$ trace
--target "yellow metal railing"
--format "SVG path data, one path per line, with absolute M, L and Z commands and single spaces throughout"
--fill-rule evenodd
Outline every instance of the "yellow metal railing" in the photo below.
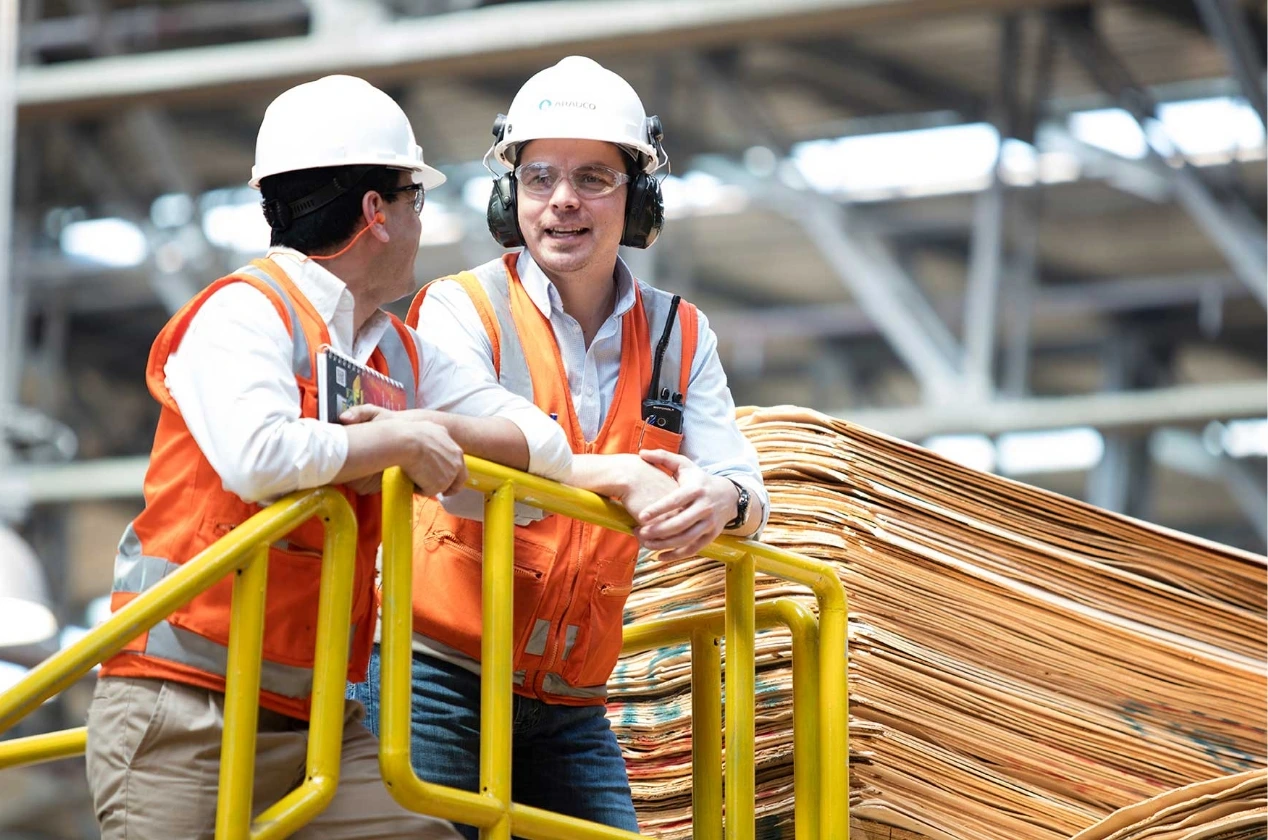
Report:
M 322 489 L 287 497 L 256 516 L 127 605 L 85 638 L 50 658 L 0 698 L 0 733 L 228 573 L 236 573 L 216 835 L 219 840 L 285 837 L 326 806 L 337 784 L 357 524 L 346 501 L 334 490 Z M 783 624 L 793 633 L 794 681 L 794 783 L 797 840 L 848 840 L 848 719 L 846 670 L 846 602 L 843 588 L 832 566 L 755 542 L 722 537 L 700 553 L 726 565 L 726 608 L 645 622 L 625 629 L 625 653 L 689 640 L 692 649 L 694 837 L 704 840 L 753 840 L 755 803 L 754 746 L 755 741 L 754 642 L 756 629 Z M 512 614 L 514 503 L 518 501 L 628 534 L 633 523 L 621 507 L 596 495 L 468 456 L 469 484 L 485 496 L 480 791 L 465 791 L 421 781 L 410 764 L 411 557 L 411 485 L 399 469 L 388 470 L 383 481 L 383 567 L 381 765 L 385 784 L 403 807 L 478 826 L 487 840 L 509 840 L 512 834 L 534 840 L 615 840 L 639 835 L 513 803 L 510 778 L 512 671 L 511 622 L 489 619 Z M 323 515 L 326 529 L 306 782 L 251 822 L 250 816 L 268 545 L 313 515 Z M 84 751 L 84 728 L 0 742 L 0 768 L 74 756 Z M 817 599 L 818 616 L 789 599 L 754 605 L 756 570 L 809 586 Z M 726 639 L 725 767 L 719 772 L 723 750 L 720 639 Z
M 235 574 L 229 644 L 216 837 L 220 840 L 265 840 L 290 836 L 328 805 L 338 784 L 357 529 L 354 515 L 344 496 L 332 489 L 323 488 L 290 495 L 254 516 L 126 605 L 79 641 L 47 659 L 0 698 L 0 733 L 6 731 L 46 700 L 73 684 L 92 668 L 227 575 Z M 314 516 L 321 516 L 326 524 L 319 600 L 312 705 L 305 781 L 251 822 L 251 813 L 268 546 Z M 83 728 L 0 742 L 0 768 L 82 754 L 87 732 Z

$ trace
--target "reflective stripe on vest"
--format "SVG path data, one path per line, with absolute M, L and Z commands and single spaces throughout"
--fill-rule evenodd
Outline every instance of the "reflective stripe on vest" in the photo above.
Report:
M 512 317 L 509 292 L 509 281 L 506 264 L 499 258 L 486 263 L 472 270 L 473 274 L 480 283 L 489 299 L 495 314 L 501 333 L 500 341 L 501 353 L 499 383 L 508 390 L 532 402 L 534 398 L 533 385 L 523 347 Z
M 559 675 L 553 672 L 549 672 L 544 675 L 542 687 L 544 692 L 559 696 L 591 700 L 597 699 L 606 701 L 607 693 L 606 686 L 576 687 L 569 684 Z
M 266 272 L 249 264 L 235 271 L 233 275 L 248 275 L 265 283 L 279 295 L 287 309 L 292 328 L 293 343 L 292 366 L 293 372 L 297 377 L 312 379 L 311 357 L 307 339 L 302 329 L 298 327 L 299 322 L 295 308 L 289 296 L 280 284 Z M 383 355 L 388 367 L 387 375 L 404 385 L 407 409 L 416 408 L 417 383 L 410 357 L 394 322 L 384 333 L 377 348 Z
M 163 620 L 149 630 L 142 654 L 178 663 L 223 676 L 227 673 L 228 647 Z M 144 555 L 141 551 L 141 543 L 130 523 L 120 543 L 115 565 L 114 592 L 141 594 L 181 567 L 162 558 Z M 304 667 L 290 666 L 264 660 L 261 669 L 261 689 L 276 694 L 301 699 L 311 694 L 313 670 Z
M 523 652 L 529 655 L 540 656 L 544 654 L 550 631 L 550 622 L 546 619 L 538 618 L 535 623 L 529 639 Z M 567 625 L 565 632 L 565 644 L 560 661 L 566 661 L 575 643 L 579 630 L 578 625 Z
M 481 265 L 471 272 L 480 283 L 490 301 L 501 332 L 500 341 L 501 360 L 498 383 L 508 390 L 531 401 L 534 400 L 532 382 L 524 352 L 511 312 L 508 273 L 506 263 L 500 258 Z M 653 353 L 664 331 L 673 294 L 640 283 L 641 296 Z M 660 385 L 676 392 L 679 386 L 683 354 L 681 320 L 676 318 L 669 343 L 663 359 Z
M 407 409 L 416 408 L 417 385 L 408 353 L 399 331 L 394 323 L 388 327 L 380 341 L 377 348 L 383 355 L 388 367 L 388 376 L 404 385 Z
M 286 306 L 290 322 L 293 342 L 292 369 L 295 376 L 310 380 L 313 374 L 310 353 L 307 338 L 302 328 L 293 304 L 289 296 L 279 283 L 267 273 L 256 267 L 249 264 L 234 271 L 232 275 L 248 275 L 266 284 L 276 292 Z

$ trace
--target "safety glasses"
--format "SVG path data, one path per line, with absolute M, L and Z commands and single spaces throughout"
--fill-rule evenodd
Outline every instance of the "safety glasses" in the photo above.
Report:
M 386 196 L 396 195 L 402 193 L 409 192 L 413 193 L 412 200 L 413 208 L 416 213 L 421 213 L 425 202 L 425 192 L 422 184 L 409 184 L 409 185 L 381 190 L 380 194 Z
M 580 197 L 587 198 L 599 198 L 610 194 L 622 185 L 631 181 L 629 174 L 602 165 L 594 164 L 580 166 L 565 174 L 560 168 L 544 163 L 530 163 L 517 166 L 515 174 L 519 187 L 532 196 L 547 197 L 553 194 L 561 179 L 566 178 Z

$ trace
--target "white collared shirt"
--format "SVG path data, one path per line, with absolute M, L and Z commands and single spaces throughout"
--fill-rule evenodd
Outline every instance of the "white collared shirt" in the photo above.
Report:
M 301 416 L 300 396 L 291 364 L 292 338 L 268 297 L 247 283 L 233 283 L 213 293 L 193 317 L 177 349 L 169 355 L 164 369 L 166 385 L 195 441 L 228 490 L 250 502 L 274 498 L 293 491 L 329 484 L 343 466 L 349 451 L 345 427 Z M 569 480 L 572 454 L 562 429 L 528 401 L 503 389 L 483 367 L 466 371 L 433 342 L 414 334 L 419 358 L 417 407 L 473 416 L 498 416 L 513 421 L 527 439 L 531 472 L 558 480 Z M 290 249 L 274 248 L 267 254 L 289 277 L 327 325 L 332 347 L 365 364 L 391 322 L 383 311 L 375 312 L 354 334 L 354 298 L 342 281 L 319 264 Z
M 635 303 L 634 279 L 623 261 L 618 258 L 615 274 L 617 297 L 613 311 L 600 327 L 587 349 L 580 324 L 565 311 L 558 291 L 525 249 L 518 255 L 517 273 L 532 302 L 550 321 L 568 379 L 572 400 L 586 440 L 594 440 L 613 402 L 621 364 L 622 318 Z M 707 472 L 732 479 L 750 491 L 751 503 L 764 526 L 769 506 L 755 450 L 735 424 L 735 407 L 717 351 L 717 340 L 703 311 L 699 313 L 699 339 L 692 366 L 684 409 L 682 453 Z M 481 369 L 493 377 L 491 343 L 473 302 L 457 282 L 439 282 L 430 288 L 419 313 L 419 332 L 451 354 L 461 367 Z

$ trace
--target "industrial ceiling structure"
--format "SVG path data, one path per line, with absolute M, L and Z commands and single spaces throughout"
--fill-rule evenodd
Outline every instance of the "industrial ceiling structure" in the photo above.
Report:
M 428 156 L 450 173 L 450 184 L 430 197 L 417 273 L 421 283 L 497 254 L 480 218 L 489 180 L 480 164 L 492 121 L 527 75 L 568 53 L 588 53 L 627 77 L 665 122 L 671 159 L 671 221 L 657 247 L 627 255 L 639 274 L 702 304 L 718 333 L 738 403 L 801 403 L 911 439 L 1091 425 L 1103 432 L 1103 455 L 1090 475 L 1038 478 L 1105 506 L 1252 546 L 1263 537 L 1263 517 L 1224 514 L 1264 508 L 1259 463 L 1228 463 L 1206 423 L 1264 415 L 1264 301 L 1263 4 L 1212 0 L 1045 2 L 1038 0 L 713 0 L 480 3 L 469 0 L 273 0 L 139 3 L 31 1 L 10 8 L 9 44 L 16 170 L 0 220 L 14 257 L 2 290 L 8 325 L 0 404 L 8 404 L 12 510 L 75 497 L 134 495 L 155 412 L 140 382 L 147 346 L 165 317 L 202 286 L 254 254 L 262 240 L 233 234 L 255 210 L 243 186 L 262 109 L 285 86 L 330 72 L 359 73 L 392 93 L 409 111 Z M 139 238 L 127 262 L 77 253 L 73 243 L 94 231 L 117 244 Z M 1198 121 L 1216 136 L 1196 151 L 1179 136 Z M 1211 122 L 1211 103 L 1241 110 L 1242 122 Z M 1225 497 L 1201 490 L 1217 473 L 1237 488 Z M 1184 103 L 1200 105 L 1184 124 L 1165 116 Z M 1217 501 L 1225 511 L 1183 510 Z M 74 470 L 48 468 L 73 456 Z
M 116 524 L 134 513 L 157 411 L 143 384 L 148 346 L 166 318 L 199 289 L 259 253 L 262 221 L 246 183 L 263 108 L 287 86 L 334 72 L 361 75 L 391 93 L 408 111 L 429 160 L 451 176 L 428 200 L 417 273 L 420 284 L 496 256 L 482 216 L 490 181 L 481 164 L 493 119 L 529 75 L 569 54 L 587 54 L 626 77 L 664 122 L 672 173 L 664 185 L 671 219 L 653 249 L 626 254 L 636 273 L 701 305 L 717 333 L 737 404 L 801 404 L 937 448 L 953 456 L 1146 520 L 1262 552 L 1266 542 L 1265 3 L 1230 0 L 558 0 L 507 3 L 466 0 L 9 0 L 0 6 L 0 247 L 13 258 L 0 272 L 0 511 L 42 556 L 58 618 L 84 624 L 83 608 L 108 588 Z M 33 797 L 0 809 L 0 822 L 24 837 L 81 837 L 91 816 Z
M 0 379 L 13 472 L 11 509 L 78 497 L 134 495 L 154 416 L 140 381 L 149 341 L 166 316 L 203 285 L 239 264 L 258 247 L 231 230 L 255 210 L 243 187 L 262 110 L 277 91 L 331 71 L 361 74 L 390 91 L 409 111 L 428 156 L 451 174 L 450 185 L 431 196 L 418 268 L 420 283 L 495 255 L 480 216 L 488 179 L 479 164 L 493 120 L 526 76 L 569 52 L 593 55 L 630 79 L 665 122 L 672 163 L 670 224 L 657 247 L 627 256 L 641 275 L 701 303 L 718 332 L 738 403 L 806 404 L 910 439 L 1091 425 L 1103 432 L 1103 455 L 1089 475 L 1040 478 L 1099 504 L 1252 546 L 1263 537 L 1263 517 L 1223 514 L 1264 508 L 1259 463 L 1228 463 L 1206 423 L 1264 415 L 1264 300 L 1263 5 L 1216 0 L 1073 3 L 1012 0 L 712 0 L 482 3 L 466 1 L 30 2 L 9 30 L 16 165 L 2 226 L 15 258 L 2 286 L 9 352 Z M 1216 140 L 1194 151 L 1173 135 L 1208 119 L 1198 107 L 1184 125 L 1165 116 L 1184 103 L 1239 109 L 1259 130 L 1248 139 L 1240 122 L 1209 126 Z M 74 242 L 93 231 L 117 244 L 139 238 L 127 262 L 77 253 Z M 1200 490 L 1217 474 L 1237 488 L 1225 497 Z M 1083 129 L 1098 120 L 1115 125 L 1107 140 Z

